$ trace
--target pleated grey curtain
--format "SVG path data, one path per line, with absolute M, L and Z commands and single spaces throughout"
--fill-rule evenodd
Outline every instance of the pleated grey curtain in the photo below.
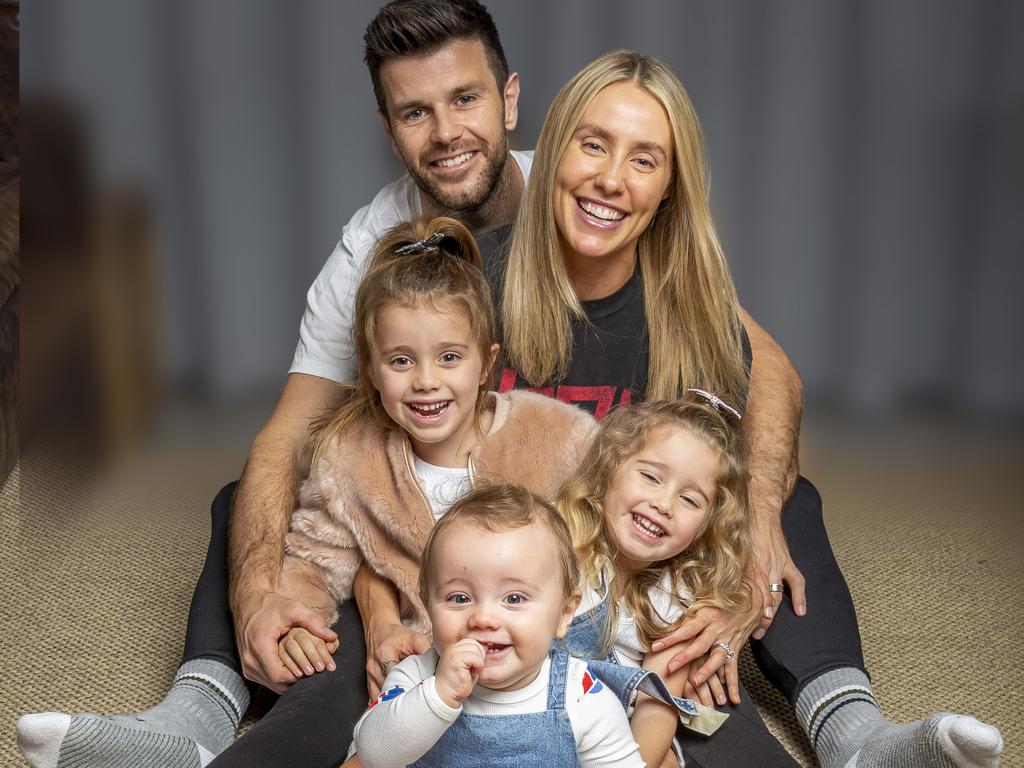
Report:
M 514 144 L 531 148 L 551 98 L 575 70 L 609 47 L 630 47 L 665 58 L 687 87 L 703 121 L 710 156 L 713 208 L 744 306 L 782 342 L 804 377 L 808 396 L 859 410 L 881 410 L 923 403 L 1019 414 L 1024 408 L 1024 357 L 1018 335 L 1024 324 L 1020 259 L 1024 250 L 1024 3 L 966 0 L 707 2 L 568 0 L 495 0 L 490 3 L 512 67 L 522 75 L 521 119 Z M 149 196 L 160 236 L 165 367 L 172 382 L 190 380 L 224 397 L 281 383 L 290 360 L 306 290 L 352 212 L 400 170 L 382 134 L 361 54 L 361 34 L 379 3 L 362 0 L 184 0 L 174 3 L 127 0 L 33 0 L 23 6 L 23 95 L 58 94 L 82 112 L 99 187 L 142 186 Z

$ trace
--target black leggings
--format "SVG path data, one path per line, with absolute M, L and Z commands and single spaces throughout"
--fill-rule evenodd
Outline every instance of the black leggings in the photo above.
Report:
M 796 618 L 788 598 L 784 600 L 765 638 L 751 646 L 763 674 L 793 702 L 805 684 L 824 672 L 841 667 L 864 668 L 856 616 L 847 586 L 833 555 L 823 523 L 820 497 L 813 485 L 802 477 L 784 511 L 783 527 L 793 559 L 807 581 L 808 615 Z M 320 673 L 293 684 L 260 722 L 211 763 L 211 768 L 234 766 L 335 766 L 344 758 L 351 740 L 352 728 L 366 707 L 365 652 L 361 621 L 353 602 L 344 604 L 335 627 L 341 643 L 335 658 L 337 671 Z M 214 529 L 206 561 L 190 610 L 185 660 L 198 657 L 213 658 L 240 669 L 227 602 L 226 551 L 228 509 L 234 483 L 217 494 L 212 511 Z M 727 707 L 730 717 L 715 736 L 705 739 L 680 732 L 688 765 L 772 768 L 797 765 L 768 731 L 744 690 L 741 705 Z

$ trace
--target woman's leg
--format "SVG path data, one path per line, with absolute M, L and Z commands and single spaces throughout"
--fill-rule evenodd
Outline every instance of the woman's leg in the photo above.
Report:
M 821 498 L 814 486 L 802 477 L 783 514 L 783 527 L 793 560 L 805 578 L 808 610 L 805 617 L 797 617 L 788 598 L 782 601 L 773 624 L 762 641 L 751 644 L 754 656 L 766 677 L 788 697 L 824 768 L 843 768 L 856 754 L 858 768 L 977 768 L 994 765 L 1003 746 L 998 730 L 973 718 L 945 713 L 907 725 L 896 725 L 883 719 L 874 698 L 864 664 L 855 610 L 846 582 L 834 558 L 822 517 Z
M 204 567 L 193 594 L 186 637 L 185 654 L 166 697 L 154 707 L 135 715 L 104 717 L 88 714 L 41 713 L 23 716 L 17 724 L 18 744 L 34 768 L 48 768 L 59 763 L 63 766 L 168 766 L 199 766 L 232 743 L 236 729 L 249 704 L 249 691 L 240 673 L 227 594 L 227 554 L 228 522 L 235 482 L 223 487 L 211 506 L 211 536 Z
M 732 768 L 793 768 L 800 765 L 767 729 L 748 693 L 741 684 L 740 689 L 741 701 L 739 705 L 729 705 L 719 708 L 730 716 L 711 737 L 700 736 L 680 728 L 677 732 L 677 737 L 682 747 L 685 760 L 685 768 L 719 768 L 725 766 Z
M 366 655 L 361 619 L 353 600 L 341 605 L 339 618 L 333 628 L 339 637 L 340 647 L 333 657 L 337 668 L 335 672 L 321 672 L 293 684 L 277 701 L 268 714 L 210 764 L 210 768 L 242 768 L 290 766 L 289 768 L 337 766 L 345 759 L 355 724 L 366 709 L 368 698 L 365 673 Z

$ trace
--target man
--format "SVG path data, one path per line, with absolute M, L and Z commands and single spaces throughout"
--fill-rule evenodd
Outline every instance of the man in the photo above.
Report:
M 338 691 L 337 674 L 316 674 L 298 681 L 278 660 L 277 639 L 293 626 L 303 626 L 339 648 L 329 669 L 366 665 L 364 638 L 356 609 L 347 602 L 333 631 L 312 610 L 274 595 L 287 529 L 301 477 L 295 459 L 307 438 L 311 421 L 338 401 L 337 383 L 353 379 L 352 349 L 344 329 L 350 327 L 352 298 L 371 245 L 390 225 L 425 213 L 457 216 L 478 235 L 511 222 L 530 171 L 531 154 L 509 152 L 506 133 L 516 127 L 519 80 L 508 68 L 491 16 L 476 0 L 398 0 L 382 9 L 366 30 L 366 57 L 386 135 L 409 172 L 354 215 L 310 292 L 292 367 L 271 417 L 256 438 L 238 486 L 224 488 L 213 503 L 213 532 L 204 570 L 193 598 L 183 663 L 164 702 L 132 718 L 48 715 L 18 728 L 23 747 L 31 746 L 33 765 L 185 765 L 205 765 L 229 745 L 250 697 L 240 674 L 284 694 L 265 718 L 213 765 L 335 764 L 349 743 L 353 724 L 365 705 L 365 689 Z M 746 427 L 751 441 L 751 486 L 757 509 L 762 588 L 787 582 L 797 614 L 803 612 L 803 579 L 790 557 L 780 525 L 781 510 L 796 478 L 796 442 L 801 404 L 800 382 L 779 346 L 747 316 L 743 316 L 754 354 Z M 372 616 L 375 601 L 387 601 L 388 591 L 367 574 L 356 585 L 357 603 Z M 227 603 L 227 521 L 232 495 L 230 614 Z M 701 653 L 723 637 L 715 624 L 694 645 Z M 408 635 L 408 646 L 396 652 L 422 652 L 425 642 Z M 379 680 L 380 658 L 370 660 L 367 673 Z M 390 630 L 368 624 L 366 641 Z M 776 591 L 765 607 L 769 617 L 782 597 Z

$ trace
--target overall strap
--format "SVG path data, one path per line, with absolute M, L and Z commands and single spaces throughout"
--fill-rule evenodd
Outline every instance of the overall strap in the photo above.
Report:
M 550 663 L 550 672 L 548 684 L 548 693 L 547 710 L 565 710 L 565 693 L 567 682 L 567 676 L 569 656 L 560 649 L 552 648 L 549 653 Z

